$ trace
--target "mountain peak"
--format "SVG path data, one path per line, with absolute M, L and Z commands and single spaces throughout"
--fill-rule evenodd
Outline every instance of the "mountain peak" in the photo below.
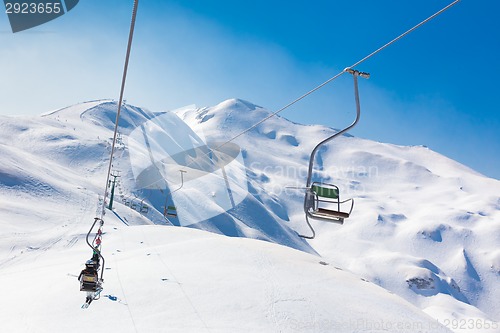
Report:
M 216 109 L 230 109 L 232 110 L 237 109 L 241 109 L 254 110 L 258 108 L 262 109 L 262 107 L 254 104 L 245 100 L 236 98 L 231 98 L 220 103 L 213 108 Z

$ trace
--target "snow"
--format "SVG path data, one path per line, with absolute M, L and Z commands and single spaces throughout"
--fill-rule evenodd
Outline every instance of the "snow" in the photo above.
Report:
M 306 242 L 296 234 L 308 232 L 302 210 L 303 190 L 288 187 L 304 187 L 310 151 L 316 143 L 336 131 L 327 127 L 299 125 L 275 116 L 227 145 L 220 145 L 270 114 L 267 110 L 246 101 L 232 99 L 210 108 L 187 107 L 173 112 L 153 112 L 127 104 L 123 109 L 113 169 L 119 173 L 113 213 L 106 213 L 103 252 L 106 259 L 104 294 L 118 297 L 117 302 L 104 297 L 86 310 L 79 309 L 84 300 L 76 278 L 91 253 L 83 240 L 101 203 L 117 103 L 109 100 L 90 101 L 35 117 L 0 117 L 0 279 L 4 306 L 0 314 L 3 332 L 55 332 L 63 331 L 178 332 L 335 332 L 448 332 L 497 332 L 500 309 L 497 301 L 500 297 L 500 183 L 423 147 L 405 147 L 371 141 L 346 135 L 319 150 L 313 180 L 336 183 L 341 188 L 341 197 L 355 197 L 353 216 L 341 226 L 313 221 L 317 238 Z M 179 216 L 166 219 L 162 216 L 166 205 L 175 205 Z M 180 169 L 186 171 L 184 181 L 180 182 Z
M 66 239 L 53 239 L 42 246 L 35 246 L 13 259 L 17 262 L 4 265 L 0 279 L 1 285 L 10 287 L 3 293 L 3 302 L 10 305 L 2 310 L 2 329 L 9 332 L 27 331 L 45 332 L 62 331 L 83 332 L 88 331 L 151 332 L 176 331 L 183 332 L 278 331 L 329 332 L 343 326 L 382 325 L 381 317 L 386 325 L 420 325 L 424 327 L 437 327 L 433 320 L 400 298 L 375 285 L 330 265 L 320 265 L 318 257 L 271 243 L 241 238 L 230 238 L 193 229 L 156 226 L 139 226 L 127 227 L 111 214 L 106 221 L 106 245 L 105 294 L 119 297 L 116 302 L 104 297 L 99 301 L 94 302 L 88 310 L 79 309 L 84 298 L 76 292 L 78 285 L 75 276 L 79 269 L 83 253 L 89 252 L 82 240 L 85 224 L 66 225 Z M 383 328 L 370 330 L 374 332 L 387 331 Z

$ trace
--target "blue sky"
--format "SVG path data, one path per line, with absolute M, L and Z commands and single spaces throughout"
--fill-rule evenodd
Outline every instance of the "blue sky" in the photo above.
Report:
M 173 109 L 187 105 L 210 106 L 229 98 L 242 98 L 274 111 L 321 83 L 451 2 L 439 0 L 348 0 L 295 1 L 255 0 L 251 2 L 190 0 L 141 0 L 126 92 L 127 102 L 157 111 Z M 500 108 L 497 103 L 500 53 L 500 0 L 462 0 L 459 4 L 358 67 L 373 74 L 370 80 L 360 82 L 362 118 L 353 135 L 373 140 L 405 145 L 425 145 L 488 176 L 500 179 Z M 38 114 L 87 100 L 118 97 L 132 1 L 116 0 L 82 0 L 71 12 L 42 26 L 12 35 L 5 13 L 0 13 L 0 91 L 0 114 L 13 115 Z M 340 128 L 350 122 L 354 114 L 352 79 L 346 75 L 280 114 L 296 122 Z

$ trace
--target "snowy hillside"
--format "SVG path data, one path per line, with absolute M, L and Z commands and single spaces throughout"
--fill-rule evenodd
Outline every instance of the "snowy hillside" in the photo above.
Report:
M 405 298 L 442 322 L 447 318 L 464 319 L 470 316 L 500 320 L 500 182 L 483 176 L 460 164 L 423 147 L 401 147 L 348 136 L 344 136 L 321 150 L 316 159 L 317 170 L 314 180 L 338 184 L 343 195 L 355 198 L 355 209 L 351 218 L 342 226 L 319 222 L 313 222 L 318 235 L 310 244 L 323 257 L 372 281 Z M 234 141 L 246 150 L 245 159 L 251 183 L 257 183 L 267 194 L 274 196 L 287 213 L 285 224 L 302 233 L 309 232 L 304 222 L 303 193 L 285 187 L 305 185 L 309 155 L 315 145 L 333 133 L 331 129 L 321 126 L 305 126 L 293 123 L 281 117 L 275 117 Z M 228 100 L 216 106 L 178 114 L 195 130 L 216 141 L 227 140 L 268 115 L 268 111 L 242 100 Z
M 458 332 L 498 331 L 500 288 L 500 184 L 423 147 L 401 147 L 345 136 L 319 152 L 315 179 L 338 184 L 342 195 L 355 197 L 355 211 L 343 226 L 314 222 L 317 238 L 307 242 L 296 234 L 308 232 L 302 210 L 303 192 L 286 186 L 304 186 L 309 155 L 315 144 L 333 132 L 329 127 L 296 125 L 281 117 L 275 117 L 227 145 L 219 145 L 269 114 L 267 110 L 241 100 L 229 100 L 210 108 L 185 108 L 177 111 L 157 113 L 131 106 L 124 107 L 120 123 L 120 138 L 112 168 L 118 178 L 113 214 L 107 213 L 103 249 L 109 263 L 105 276 L 104 294 L 118 296 L 117 302 L 104 298 L 83 313 L 79 306 L 83 301 L 75 276 L 91 252 L 83 239 L 97 211 L 105 175 L 117 103 L 110 101 L 87 102 L 33 118 L 0 117 L 0 239 L 0 283 L 9 308 L 0 314 L 9 332 L 106 330 L 112 321 L 113 331 L 163 332 L 166 326 L 168 331 L 261 332 L 447 331 L 434 320 Z M 226 238 L 215 233 L 236 237 Z

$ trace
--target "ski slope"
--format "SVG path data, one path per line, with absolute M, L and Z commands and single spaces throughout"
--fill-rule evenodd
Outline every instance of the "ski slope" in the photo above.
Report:
M 314 222 L 317 238 L 306 243 L 296 232 L 307 233 L 302 210 L 303 193 L 286 186 L 304 187 L 309 153 L 317 142 L 335 131 L 323 126 L 303 126 L 277 116 L 244 135 L 227 147 L 214 148 L 268 115 L 268 110 L 235 98 L 209 108 L 189 107 L 172 112 L 154 112 L 126 105 L 120 123 L 121 139 L 112 168 L 120 172 L 114 213 L 107 212 L 103 250 L 106 260 L 104 294 L 118 297 L 117 302 L 104 297 L 86 310 L 79 309 L 84 299 L 75 277 L 91 252 L 83 240 L 98 209 L 109 154 L 116 103 L 108 100 L 87 102 L 35 117 L 0 117 L 0 240 L 0 284 L 7 309 L 1 309 L 0 318 L 9 332 L 88 331 L 159 332 L 168 331 L 191 332 L 333 332 L 419 332 L 423 331 L 492 332 L 498 331 L 500 263 L 500 186 L 497 180 L 487 178 L 424 147 L 402 147 L 345 136 L 320 151 L 314 178 L 339 184 L 342 195 L 355 197 L 354 215 L 342 226 Z M 164 205 L 176 205 L 178 216 L 164 219 Z M 178 169 L 187 169 L 182 189 L 172 193 L 180 184 Z
M 112 301 L 104 296 L 87 310 L 80 309 L 83 298 L 74 275 L 78 273 L 83 255 L 89 253 L 79 233 L 76 243 L 67 242 L 68 237 L 57 243 L 31 250 L 15 263 L 2 268 L 1 285 L 9 287 L 3 293 L 3 303 L 10 305 L 2 310 L 2 330 L 9 332 L 137 332 L 293 332 L 327 332 L 366 328 L 374 332 L 385 332 L 390 325 L 389 332 L 398 332 L 397 325 L 430 328 L 438 327 L 434 321 L 409 303 L 377 286 L 331 265 L 322 265 L 318 257 L 271 243 L 242 238 L 230 238 L 193 229 L 158 226 L 126 226 L 114 216 L 108 216 L 105 239 L 107 258 L 104 295 L 116 296 L 118 300 Z

